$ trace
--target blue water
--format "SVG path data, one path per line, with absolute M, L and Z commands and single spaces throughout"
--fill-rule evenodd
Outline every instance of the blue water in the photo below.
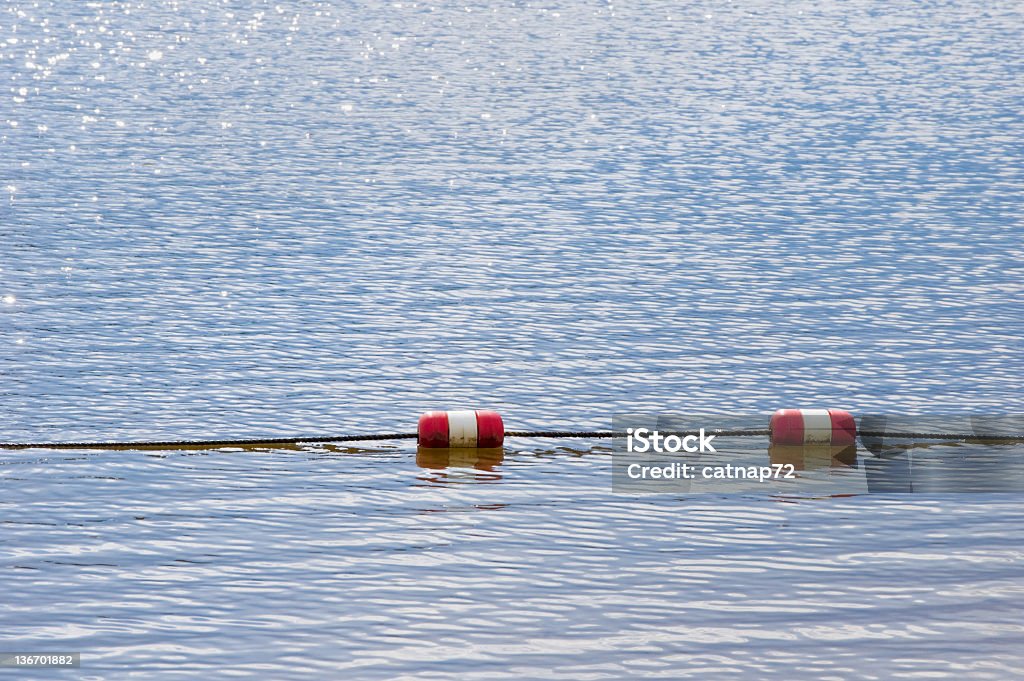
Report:
M 859 413 L 1024 412 L 1024 355 L 1021 351 L 1024 157 L 1024 15 L 1014 2 L 683 3 L 525 2 L 471 4 L 282 2 L 0 2 L 0 440 L 245 437 L 411 430 L 421 410 L 480 406 L 501 410 L 510 428 L 607 428 L 616 412 L 767 412 L 780 407 L 837 406 Z M 1021 495 L 896 495 L 827 499 L 611 494 L 609 450 L 597 441 L 510 441 L 500 462 L 424 461 L 411 445 L 207 452 L 0 452 L 0 651 L 81 650 L 82 670 L 33 674 L 74 678 L 565 678 L 1024 678 L 1024 561 Z

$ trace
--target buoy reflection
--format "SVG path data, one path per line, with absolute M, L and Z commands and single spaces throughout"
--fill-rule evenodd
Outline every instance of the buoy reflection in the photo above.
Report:
M 421 468 L 438 470 L 450 468 L 472 468 L 483 471 L 492 471 L 504 460 L 504 448 L 435 448 L 417 447 L 416 464 Z
M 839 445 L 820 444 L 794 445 L 773 444 L 768 449 L 771 464 L 792 465 L 795 470 L 808 471 L 826 468 L 857 467 L 857 448 L 855 444 Z

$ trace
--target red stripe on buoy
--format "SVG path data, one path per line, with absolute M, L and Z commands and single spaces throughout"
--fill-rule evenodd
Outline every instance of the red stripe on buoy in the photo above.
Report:
M 418 424 L 418 445 L 429 448 L 447 448 L 449 444 L 449 428 L 447 411 L 430 411 L 421 415 Z
M 853 444 L 856 440 L 856 424 L 853 416 L 847 411 L 836 409 L 829 409 L 829 414 L 832 424 L 832 445 L 844 445 Z
M 771 442 L 776 444 L 795 445 L 804 443 L 804 426 L 802 412 L 797 409 L 779 409 L 772 415 L 769 426 Z
M 493 448 L 502 446 L 504 437 L 504 428 L 502 418 L 497 412 L 489 410 L 476 410 L 477 426 L 477 433 L 478 441 L 477 446 L 481 448 Z

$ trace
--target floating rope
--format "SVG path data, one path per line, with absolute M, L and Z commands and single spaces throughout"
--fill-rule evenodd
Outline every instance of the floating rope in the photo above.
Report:
M 179 440 L 76 442 L 0 442 L 0 449 L 138 449 L 215 448 L 251 446 L 383 441 L 417 439 L 419 433 L 381 433 L 357 435 L 300 436 L 273 438 Z M 1024 435 L 906 432 L 860 431 L 859 436 L 899 439 L 925 439 L 973 442 L 1024 442 Z M 503 434 L 508 437 L 548 439 L 601 439 L 626 437 L 622 431 L 551 431 L 508 431 Z M 705 434 L 720 437 L 753 437 L 770 435 L 770 429 L 720 430 L 706 430 Z M 697 435 L 699 431 L 660 431 L 664 435 Z
M 860 431 L 859 436 L 864 437 L 874 437 L 900 439 L 922 439 L 953 440 L 969 442 L 984 441 L 1024 442 L 1024 435 L 1012 434 L 978 434 L 946 433 L 870 431 Z
M 0 449 L 37 449 L 41 448 L 58 449 L 144 449 L 194 447 L 222 447 L 272 445 L 293 445 L 301 443 L 329 443 L 413 439 L 417 439 L 418 433 L 385 433 L 379 434 L 332 436 L 325 436 L 234 439 L 129 441 L 87 442 L 31 443 L 18 443 L 0 442 Z
M 509 431 L 504 434 L 509 437 L 538 438 L 623 438 L 627 435 L 621 431 Z M 706 435 L 726 437 L 767 436 L 771 432 L 767 429 L 724 430 L 704 429 Z M 663 435 L 674 435 L 678 436 L 699 435 L 701 431 L 684 431 L 658 430 Z
M 127 449 L 193 447 L 218 447 L 303 444 L 382 441 L 391 440 L 418 439 L 419 433 L 383 433 L 379 434 L 333 436 L 303 436 L 272 438 L 191 440 L 80 442 L 40 443 L 30 442 L 16 443 L 0 442 L 0 449 Z M 624 432 L 612 431 L 508 431 L 503 434 L 507 437 L 538 438 L 608 438 L 625 437 Z M 705 431 L 708 435 L 723 436 L 765 436 L 770 432 L 766 429 L 761 430 Z M 696 435 L 698 431 L 662 431 L 667 435 Z

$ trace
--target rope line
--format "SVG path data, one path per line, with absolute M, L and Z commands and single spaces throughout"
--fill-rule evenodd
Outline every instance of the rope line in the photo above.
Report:
M 236 439 L 189 440 L 94 442 L 26 443 L 16 443 L 0 442 L 0 449 L 22 449 L 39 448 L 62 449 L 116 449 L 174 447 L 217 447 L 294 444 L 303 443 L 328 443 L 415 439 L 419 436 L 415 433 L 386 433 L 380 434 L 333 436 L 325 436 Z
M 505 436 L 512 437 L 539 438 L 605 438 L 626 437 L 622 431 L 508 431 Z M 704 429 L 705 435 L 728 437 L 765 436 L 769 435 L 769 429 L 719 430 Z M 680 436 L 693 435 L 699 435 L 699 431 L 679 431 L 659 430 L 659 434 Z
M 862 437 L 881 437 L 911 439 L 932 439 L 969 441 L 1009 441 L 1020 442 L 1024 441 L 1024 435 L 1016 434 L 980 434 L 946 433 L 904 432 L 870 431 L 859 431 L 858 435 Z
M 379 434 L 328 436 L 306 436 L 271 438 L 187 440 L 120 441 L 96 442 L 0 442 L 0 449 L 142 449 L 192 447 L 219 447 L 300 444 L 383 441 L 417 439 L 418 433 L 383 433 Z M 861 431 L 859 436 L 886 438 L 952 440 L 969 442 L 986 441 L 1024 442 L 1024 435 L 907 432 Z M 624 433 L 617 431 L 506 431 L 506 437 L 567 439 L 572 438 L 591 439 L 625 437 Z M 768 436 L 771 432 L 767 429 L 725 430 L 705 430 L 705 434 L 724 437 L 739 437 Z M 666 435 L 697 435 L 699 431 L 660 431 Z

